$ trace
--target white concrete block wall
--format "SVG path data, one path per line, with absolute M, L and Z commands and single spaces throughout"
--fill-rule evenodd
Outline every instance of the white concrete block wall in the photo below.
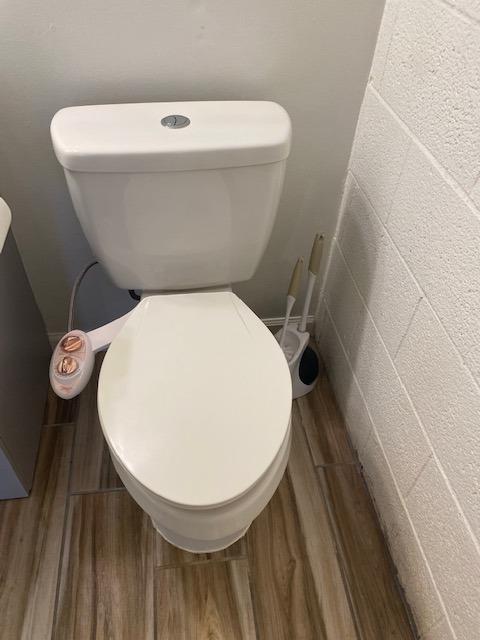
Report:
M 317 319 L 317 338 L 333 385 L 366 474 L 403 585 L 423 640 L 480 640 L 480 0 L 387 0 L 375 55 L 355 137 L 336 234 L 332 241 L 329 265 Z

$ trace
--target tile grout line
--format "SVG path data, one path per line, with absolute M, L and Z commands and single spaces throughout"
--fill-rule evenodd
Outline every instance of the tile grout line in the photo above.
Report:
M 157 608 L 157 579 L 156 577 L 157 571 L 162 571 L 174 569 L 185 569 L 215 565 L 226 565 L 237 562 L 245 561 L 247 565 L 248 584 L 248 588 L 252 610 L 253 621 L 255 632 L 255 637 L 247 640 L 260 640 L 259 629 L 254 593 L 254 587 L 251 572 L 250 561 L 248 556 L 248 552 L 234 556 L 219 558 L 211 558 L 204 560 L 182 563 L 176 563 L 164 565 L 156 565 L 154 560 L 153 568 L 154 572 L 154 627 L 155 639 L 157 636 L 157 618 L 156 614 Z
M 357 461 L 348 463 L 344 462 L 322 464 L 314 465 L 317 484 L 326 505 L 329 525 L 335 544 L 337 559 L 348 603 L 354 623 L 356 632 L 359 640 L 363 638 L 361 627 L 357 618 L 353 595 L 351 592 L 349 583 L 347 579 L 346 571 L 347 561 L 345 557 L 345 550 L 339 534 L 338 526 L 333 514 L 333 506 L 330 494 L 327 490 L 326 471 L 330 468 L 356 468 L 361 478 L 363 486 L 372 504 L 374 503 L 364 476 L 362 467 L 356 451 L 349 438 L 348 442 L 351 450 L 354 453 Z M 377 525 L 382 533 L 382 538 L 388 553 L 388 563 L 396 585 L 396 587 L 405 608 L 413 633 L 416 634 L 416 627 L 412 622 L 413 618 L 402 588 L 398 578 L 397 570 L 392 558 L 389 548 L 381 527 L 377 512 L 374 507 L 375 515 L 377 519 Z M 320 480 L 321 474 L 324 479 L 324 484 Z
M 331 522 L 329 497 L 326 496 L 319 478 L 318 468 L 323 469 L 325 465 L 315 465 L 308 438 L 300 414 L 300 419 L 302 436 L 307 446 L 310 458 L 310 462 L 314 471 L 316 487 L 318 487 L 320 495 L 324 502 L 327 513 L 328 526 L 332 535 L 337 563 L 340 573 L 349 610 L 351 614 L 355 632 L 357 637 L 356 640 L 363 640 L 353 605 L 351 593 L 345 579 L 343 564 L 341 558 L 341 551 L 338 539 Z M 306 538 L 300 520 L 298 524 L 302 537 L 305 553 L 305 560 L 309 566 L 310 562 L 306 550 Z M 296 505 L 296 499 L 289 472 L 288 480 L 291 487 Z M 316 597 L 320 600 L 320 596 L 315 588 Z M 332 466 L 336 466 L 335 462 Z
M 62 427 L 74 425 L 76 424 L 76 421 L 71 421 L 67 422 L 57 422 L 49 424 L 41 424 L 42 428 L 58 427 Z
M 211 558 L 207 559 L 181 563 L 174 563 L 163 565 L 158 565 L 154 563 L 154 571 L 159 570 L 160 571 L 174 569 L 182 569 L 190 567 L 195 567 L 216 564 L 228 563 L 231 561 L 248 560 L 247 554 L 240 554 L 235 556 L 219 558 Z
M 344 563 L 344 553 L 343 546 L 339 537 L 337 529 L 333 522 L 332 512 L 330 498 L 325 492 L 321 482 L 319 470 L 324 471 L 327 467 L 348 466 L 361 467 L 358 456 L 355 451 L 356 462 L 347 463 L 335 463 L 316 465 L 314 460 L 311 446 L 304 427 L 299 405 L 297 404 L 301 427 L 302 435 L 306 443 L 311 463 L 314 470 L 316 484 L 323 499 L 327 512 L 328 525 L 334 542 L 336 558 L 342 581 L 349 610 L 351 614 L 355 632 L 358 640 L 364 640 L 350 587 L 347 578 Z M 354 451 L 349 437 L 348 444 L 351 450 Z M 303 539 L 305 538 L 301 525 L 300 527 Z M 342 420 L 346 431 L 348 432 L 342 416 Z M 337 401 L 335 396 L 335 403 Z
M 348 604 L 354 624 L 355 631 L 359 640 L 366 640 L 363 636 L 359 619 L 353 596 L 347 576 L 345 564 L 345 551 L 339 535 L 338 528 L 332 512 L 333 507 L 329 493 L 323 485 L 327 483 L 322 483 L 320 479 L 320 474 L 316 467 L 316 481 L 326 506 L 328 522 L 335 545 L 336 556 Z M 324 472 L 324 468 L 319 468 Z
M 259 625 L 258 618 L 258 614 L 256 606 L 255 587 L 252 574 L 252 570 L 250 560 L 248 553 L 248 544 L 245 538 L 245 544 L 246 552 L 245 557 L 247 564 L 247 570 L 249 591 L 253 617 L 256 640 L 260 640 Z
M 391 551 L 390 538 L 384 530 L 382 526 L 382 522 L 374 496 L 371 492 L 366 477 L 361 468 L 360 475 L 364 490 L 369 498 L 373 512 L 375 516 L 377 526 L 382 536 L 387 557 L 387 561 L 393 578 L 396 589 L 405 610 L 413 636 L 417 640 L 420 638 L 415 619 L 413 615 L 412 609 L 407 599 L 405 590 L 401 583 L 398 570 Z
M 90 495 L 94 495 L 102 493 L 108 493 L 113 492 L 126 491 L 126 486 L 120 487 L 108 487 L 96 489 L 89 490 L 77 491 L 69 492 L 69 496 L 77 496 Z
M 349 449 L 349 451 L 352 455 L 353 460 L 349 463 L 333 463 L 336 464 L 346 464 L 361 465 L 357 449 L 354 447 L 349 429 L 346 421 L 344 417 L 337 398 L 333 392 L 333 387 L 328 376 L 328 373 L 325 369 L 325 376 L 328 382 L 332 396 L 333 396 L 336 410 L 339 417 L 343 426 L 343 431 L 346 438 Z M 324 467 L 329 466 L 327 463 L 322 465 L 316 465 L 318 466 L 322 466 Z
M 157 610 L 158 590 L 157 577 L 156 553 L 157 549 L 156 536 L 159 535 L 156 530 L 152 526 L 152 556 L 151 560 L 152 564 L 152 581 L 153 579 L 152 587 L 153 607 L 152 605 L 153 625 L 153 640 L 156 640 L 158 633 Z
M 303 418 L 300 406 L 300 403 L 295 400 L 300 423 L 303 436 L 306 443 L 307 448 L 311 464 L 315 468 L 315 462 L 314 458 L 313 449 L 311 445 L 310 440 L 307 435 L 306 430 L 304 426 Z M 293 413 L 293 406 L 292 408 L 292 415 Z
M 396 26 L 397 25 L 398 15 L 400 7 L 400 1 L 393 8 L 393 18 L 391 26 L 391 32 L 389 38 L 388 44 L 385 55 L 383 60 L 381 76 L 378 83 L 380 89 L 383 85 L 383 81 L 385 74 L 386 69 L 389 58 Z M 379 33 L 377 36 L 377 43 L 379 40 L 379 35 L 382 28 L 383 18 L 385 16 L 382 16 L 382 20 L 380 26 Z M 370 74 L 373 67 L 373 59 L 371 64 Z M 386 12 L 388 7 L 384 7 L 384 15 Z M 375 84 L 371 80 L 369 84 Z M 375 59 L 376 50 L 374 53 L 374 57 Z
M 377 527 L 382 537 L 389 567 L 396 589 L 404 608 L 413 636 L 417 640 L 420 638 L 414 616 L 410 605 L 406 597 L 405 590 L 400 581 L 398 570 L 391 551 L 390 538 L 384 531 L 375 499 L 371 492 L 367 481 L 362 469 L 360 469 L 360 476 L 363 488 L 370 502 L 375 518 Z
M 330 494 L 326 492 L 328 485 L 326 474 L 322 474 L 324 478 L 324 482 L 320 482 L 320 475 L 319 470 L 327 471 L 321 467 L 317 467 L 317 481 L 324 496 L 327 508 L 329 523 L 336 543 L 339 563 L 341 573 L 355 625 L 359 640 L 366 640 L 363 635 L 360 624 L 357 624 L 357 610 L 354 604 L 354 600 L 348 581 L 346 568 L 348 564 L 345 554 L 345 549 L 339 533 L 339 527 L 336 520 Z M 381 522 L 375 507 L 375 502 L 371 494 L 362 469 L 361 464 L 358 469 L 363 489 L 367 496 L 375 516 L 375 525 L 380 532 L 386 555 L 386 560 L 389 568 L 389 572 L 392 576 L 396 590 L 407 616 L 408 621 L 413 639 L 418 640 L 419 636 L 410 606 L 405 596 L 405 593 L 398 576 L 398 571 L 390 551 L 390 546 L 381 526 Z M 324 492 L 323 484 L 326 487 Z
M 58 608 L 60 593 L 60 586 L 63 569 L 65 544 L 67 527 L 71 507 L 70 500 L 71 495 L 70 490 L 72 475 L 73 460 L 76 441 L 77 432 L 76 423 L 68 423 L 63 426 L 71 426 L 73 430 L 72 441 L 70 451 L 67 485 L 66 489 L 65 506 L 62 533 L 62 539 L 60 549 L 60 554 L 57 575 L 54 609 L 54 614 L 52 622 L 51 637 L 53 639 L 55 632 L 58 614 Z
M 463 19 L 466 22 L 478 28 L 479 26 L 480 20 L 464 10 L 460 9 L 454 5 L 450 4 L 447 0 L 438 0 L 444 6 L 447 11 L 451 11 L 452 13 L 456 14 L 459 19 Z
M 410 155 L 414 141 L 412 136 L 409 137 L 407 148 L 406 147 L 400 171 L 399 171 L 395 186 L 393 190 L 388 209 L 386 217 L 384 221 L 384 226 L 388 231 L 388 222 L 390 218 L 402 180 Z M 371 203 L 372 208 L 375 210 L 373 203 Z M 390 236 L 390 233 L 387 234 Z
M 313 465 L 315 469 L 323 469 L 331 467 L 354 467 L 361 468 L 361 464 L 359 460 L 354 460 L 356 461 L 346 462 L 341 462 L 323 463 L 315 464 Z
M 347 437 L 347 443 L 351 454 L 354 459 L 350 462 L 331 462 L 315 463 L 315 460 L 312 447 L 310 441 L 303 423 L 302 413 L 299 404 L 297 403 L 297 407 L 302 433 L 303 433 L 309 454 L 310 461 L 313 467 L 314 468 L 345 464 L 350 465 L 354 465 L 359 464 L 358 456 L 352 444 L 348 431 L 345 426 L 344 432 Z M 325 376 L 329 384 L 331 384 L 325 372 Z M 319 424 L 315 424 L 318 431 Z M 341 413 L 338 406 L 339 416 Z M 293 412 L 293 406 L 292 408 L 292 414 Z
M 393 356 L 392 357 L 392 361 L 395 363 L 398 356 L 406 339 L 415 320 L 420 306 L 424 300 L 423 295 L 417 302 L 414 308 L 406 328 L 402 335 L 398 345 Z

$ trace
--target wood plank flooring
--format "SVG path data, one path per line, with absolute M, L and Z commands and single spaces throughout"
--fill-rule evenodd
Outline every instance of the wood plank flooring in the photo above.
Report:
M 308 394 L 298 399 L 294 403 L 297 407 L 300 415 L 300 419 L 308 441 L 311 452 L 312 459 L 314 466 L 333 464 L 344 464 L 353 463 L 357 461 L 353 450 L 339 410 L 335 400 L 330 390 L 328 380 L 324 377 L 319 380 L 315 388 Z
M 408 637 L 409 621 L 405 608 L 398 598 L 397 585 L 392 573 L 392 564 L 376 520 L 376 516 L 359 469 L 351 465 L 335 465 L 318 470 L 330 510 L 334 529 L 342 551 L 342 564 L 347 586 L 353 605 L 353 610 L 362 638 L 399 638 Z M 370 608 L 373 601 L 377 606 Z
M 0 639 L 5 640 L 42 640 L 50 637 L 54 615 L 56 589 L 67 499 L 68 475 L 73 433 L 72 425 L 43 429 L 32 492 L 29 497 L 15 500 L 0 501 Z
M 96 408 L 96 379 L 101 363 L 97 361 L 95 377 L 76 403 L 64 403 L 49 395 L 33 490 L 30 498 L 0 502 L 0 640 L 88 640 L 413 640 L 414 636 L 394 572 L 365 484 L 327 380 L 323 379 L 312 394 L 293 403 L 293 446 L 286 474 L 273 498 L 242 539 L 222 552 L 196 555 L 176 549 L 156 534 L 148 518 L 125 491 L 113 467 L 99 425 Z
M 256 640 L 256 634 L 250 590 L 248 561 L 244 559 L 238 559 L 227 562 L 214 562 L 156 570 L 156 592 L 157 596 L 156 607 L 157 636 L 158 640 L 186 640 L 217 639 L 242 640 L 246 638 Z
M 252 588 L 258 628 L 258 636 L 265 640 L 288 640 L 295 637 L 311 640 L 315 638 L 324 639 L 326 635 L 319 602 L 316 595 L 312 571 L 307 558 L 293 493 L 288 476 L 281 481 L 279 488 L 265 509 L 252 524 L 247 534 L 248 558 L 251 566 Z
M 66 532 L 54 638 L 60 640 L 67 638 L 121 638 L 127 640 L 134 638 L 153 639 L 153 530 L 149 518 L 125 491 L 76 495 L 70 498 L 70 510 Z
M 306 434 L 302 428 L 303 424 L 299 409 L 299 403 L 295 402 L 292 411 L 293 432 L 291 450 L 287 473 L 293 489 L 300 527 L 303 536 L 308 564 L 316 570 L 312 571 L 317 597 L 325 627 L 325 638 L 339 637 L 343 640 L 353 640 L 357 637 L 354 620 L 344 586 L 338 557 L 336 540 L 329 525 L 328 509 L 318 482 L 314 467 L 310 462 Z
M 75 422 L 78 409 L 78 397 L 71 400 L 64 400 L 57 397 L 50 386 L 49 386 L 46 402 L 43 421 L 44 426 L 51 426 L 69 424 Z

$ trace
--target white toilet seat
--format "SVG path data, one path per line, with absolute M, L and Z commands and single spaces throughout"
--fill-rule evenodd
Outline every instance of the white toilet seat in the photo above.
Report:
M 282 474 L 288 457 L 291 402 L 291 381 L 285 358 L 272 334 L 247 306 L 230 290 L 149 296 L 141 301 L 110 346 L 103 363 L 98 386 L 98 406 L 100 421 L 117 470 L 135 499 L 151 516 L 160 531 L 164 523 L 151 504 L 161 505 L 160 511 L 188 512 L 183 532 L 175 530 L 183 538 L 219 539 L 228 535 L 224 527 L 215 525 L 210 536 L 208 521 L 192 537 L 191 521 L 194 511 L 211 512 L 231 503 L 230 513 L 236 510 L 238 501 L 249 503 L 247 528 L 257 511 L 250 518 L 252 503 L 251 494 L 264 476 Z M 278 484 L 278 477 L 272 491 L 270 484 L 252 501 L 263 508 Z M 196 523 L 202 519 L 197 512 Z
M 269 469 L 251 489 L 238 498 L 228 503 L 205 508 L 191 509 L 163 501 L 159 496 L 149 491 L 130 475 L 112 451 L 113 464 L 132 497 L 151 517 L 153 525 L 166 540 L 188 551 L 205 553 L 217 551 L 230 545 L 243 536 L 254 518 L 262 511 L 273 495 L 283 475 L 289 456 L 291 438 L 289 429 L 284 443 Z

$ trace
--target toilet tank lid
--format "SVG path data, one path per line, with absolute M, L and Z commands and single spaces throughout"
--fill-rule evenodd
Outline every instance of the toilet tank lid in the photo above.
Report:
M 154 172 L 210 169 L 265 164 L 283 160 L 289 155 L 291 134 L 290 118 L 284 108 L 276 103 L 267 101 L 198 101 L 194 102 L 170 102 L 79 106 L 65 108 L 56 113 L 51 124 L 51 135 L 57 159 L 63 167 L 72 171 L 99 172 Z M 188 125 L 180 128 L 162 125 L 162 120 L 173 115 L 182 116 L 189 120 Z M 183 124 L 187 121 L 177 118 L 177 123 Z

